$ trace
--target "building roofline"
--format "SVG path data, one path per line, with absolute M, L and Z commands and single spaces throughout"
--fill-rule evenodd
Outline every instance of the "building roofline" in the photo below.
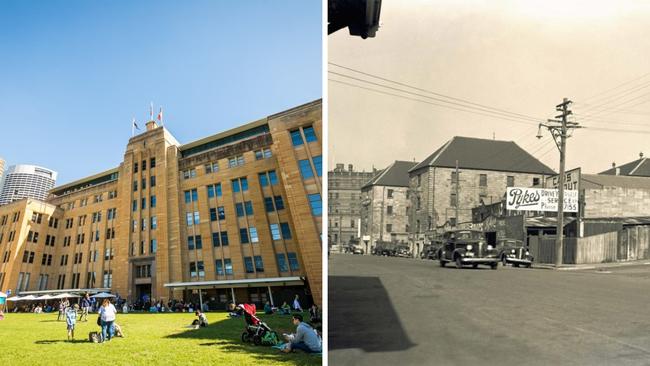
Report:
M 117 167 L 83 178 L 77 180 L 60 186 L 54 187 L 48 191 L 51 193 L 57 191 L 64 190 L 77 185 L 99 178 L 103 176 L 119 172 L 119 167 Z

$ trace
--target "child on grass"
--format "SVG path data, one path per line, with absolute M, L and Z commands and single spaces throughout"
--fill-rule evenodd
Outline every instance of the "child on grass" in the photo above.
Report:
M 79 307 L 78 304 L 74 304 L 74 307 L 70 306 L 66 308 L 65 313 L 67 327 L 68 335 L 68 341 L 73 340 L 74 340 L 74 329 L 76 324 L 77 312 Z

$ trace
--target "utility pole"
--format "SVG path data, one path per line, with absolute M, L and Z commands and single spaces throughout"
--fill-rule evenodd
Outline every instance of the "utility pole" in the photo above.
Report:
M 559 192 L 558 197 L 558 209 L 556 235 L 555 258 L 555 266 L 559 267 L 562 263 L 563 252 L 564 202 L 565 176 L 566 140 L 570 136 L 569 131 L 578 128 L 583 128 L 576 122 L 570 122 L 566 120 L 572 113 L 568 108 L 572 102 L 568 98 L 564 98 L 562 103 L 556 106 L 556 110 L 563 113 L 555 117 L 557 119 L 552 119 L 547 120 L 548 124 L 539 124 L 539 128 L 537 137 L 542 139 L 541 128 L 544 127 L 549 130 L 560 153 L 560 167 L 558 188 Z M 557 118 L 562 118 L 558 121 Z
M 456 208 L 455 213 L 456 218 L 455 220 L 454 227 L 456 228 L 458 227 L 459 219 L 459 180 L 460 182 L 459 175 L 459 167 L 458 160 L 455 161 L 455 167 L 456 187 L 455 193 L 456 191 L 456 200 L 455 204 Z

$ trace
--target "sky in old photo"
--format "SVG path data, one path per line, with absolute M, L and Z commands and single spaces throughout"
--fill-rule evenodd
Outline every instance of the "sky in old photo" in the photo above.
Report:
M 455 135 L 514 141 L 554 170 L 559 171 L 559 154 L 548 132 L 544 130 L 542 140 L 537 140 L 538 124 L 559 114 L 554 108 L 566 97 L 573 101 L 571 120 L 580 123 L 585 129 L 576 130 L 568 141 L 567 169 L 582 167 L 583 172 L 595 173 L 638 159 L 641 152 L 650 157 L 650 36 L 650 3 L 635 1 L 602 2 L 553 0 L 546 1 L 383 1 L 380 28 L 375 38 L 351 37 L 345 28 L 329 36 L 329 166 L 339 163 L 353 164 L 360 169 L 383 168 L 395 160 L 422 160 Z

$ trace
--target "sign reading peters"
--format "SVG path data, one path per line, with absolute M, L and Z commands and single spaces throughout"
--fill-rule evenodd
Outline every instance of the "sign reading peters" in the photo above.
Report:
M 559 191 L 555 189 L 527 188 L 513 187 L 507 187 L 506 207 L 508 210 L 529 211 L 549 211 L 558 212 Z M 564 212 L 578 212 L 578 190 L 564 190 Z

